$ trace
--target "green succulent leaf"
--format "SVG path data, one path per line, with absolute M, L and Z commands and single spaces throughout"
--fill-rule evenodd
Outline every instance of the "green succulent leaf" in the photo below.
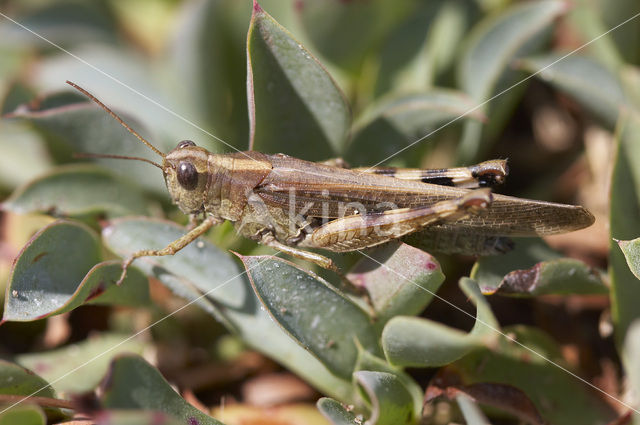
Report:
M 248 345 L 284 364 L 324 392 L 342 400 L 351 400 L 353 391 L 350 380 L 341 379 L 329 372 L 321 362 L 295 342 L 274 323 L 255 295 L 247 278 L 228 254 L 206 240 L 201 240 L 186 247 L 174 256 L 140 258 L 134 264 L 150 276 L 154 276 L 177 295 L 188 300 L 202 308 L 228 327 L 230 331 L 237 333 Z M 103 232 L 104 241 L 109 248 L 124 257 L 139 249 L 161 248 L 186 233 L 186 229 L 170 222 L 138 218 L 123 218 L 112 221 Z
M 356 371 L 354 376 L 359 386 L 363 389 L 371 403 L 371 416 L 367 422 L 378 425 L 392 425 L 411 424 L 415 422 L 413 400 L 409 392 L 401 381 L 396 375 L 384 372 L 368 371 Z
M 382 334 L 382 344 L 387 359 L 391 364 L 399 366 L 430 367 L 445 365 L 465 355 L 478 347 L 491 346 L 498 337 L 499 326 L 488 305 L 475 282 L 467 277 L 460 280 L 460 287 L 476 306 L 476 322 L 470 333 L 466 333 L 429 320 L 413 317 L 397 316 L 390 320 L 385 327 Z
M 246 59 L 244 55 L 250 10 L 250 1 L 195 1 L 185 5 L 178 29 L 171 42 L 167 59 L 168 65 L 176 71 L 170 75 L 178 80 L 173 84 L 167 84 L 173 98 L 183 99 L 182 103 L 189 112 L 186 116 L 199 123 L 209 123 L 213 134 L 241 150 L 246 150 L 248 137 L 248 119 L 246 93 Z M 210 146 L 216 150 L 223 146 Z
M 349 108 L 344 96 L 331 77 L 318 61 L 285 29 L 281 26 L 255 2 L 247 42 L 249 116 L 250 120 L 250 148 L 269 153 L 285 153 L 308 160 L 324 160 L 342 152 L 351 120 Z
M 91 165 L 72 165 L 59 167 L 18 188 L 2 205 L 3 208 L 21 214 L 35 212 L 42 212 L 60 216 L 78 216 L 106 212 L 109 216 L 134 215 L 145 215 L 148 211 L 143 193 L 127 182 L 108 171 Z
M 616 75 L 596 60 L 585 56 L 573 55 L 564 57 L 558 53 L 546 56 L 521 59 L 518 63 L 519 67 L 530 73 L 537 73 L 537 76 L 575 99 L 604 123 L 609 129 L 614 129 L 618 121 L 620 112 L 628 103 L 621 83 Z
M 32 3 L 29 12 L 20 18 L 20 23 L 36 34 L 47 34 L 47 40 L 37 37 L 17 25 L 0 25 L 0 45 L 4 48 L 24 48 L 41 47 L 50 48 L 50 42 L 69 48 L 74 45 L 91 42 L 116 43 L 117 39 L 117 24 L 105 4 L 100 2 L 92 3 L 65 1 L 52 3 L 43 3 L 34 8 Z
M 359 355 L 355 370 L 358 371 L 372 371 L 389 373 L 395 375 L 412 397 L 412 402 L 414 413 L 414 419 L 417 420 L 420 418 L 422 412 L 424 393 L 419 384 L 409 375 L 400 369 L 393 366 L 381 358 L 377 357 L 363 349 L 359 345 Z
M 0 149 L 3 153 L 0 156 L 0 186 L 4 188 L 13 188 L 25 184 L 48 170 L 52 167 L 51 160 L 45 149 L 44 143 L 38 135 L 31 131 L 27 125 L 7 120 L 0 120 Z
M 612 240 L 610 248 L 609 269 L 611 288 L 612 315 L 616 327 L 616 340 L 620 346 L 623 342 L 628 326 L 632 322 L 640 317 L 640 311 L 637 307 L 637 301 L 640 297 L 640 286 L 637 278 L 630 269 L 624 254 L 614 240 L 630 240 L 636 238 L 640 227 L 640 175 L 639 171 L 640 157 L 640 119 L 631 115 L 622 122 L 617 137 L 617 150 L 614 163 L 611 185 L 616 190 L 611 190 L 610 199 L 610 232 Z
M 477 261 L 471 273 L 471 277 L 477 281 L 484 295 L 494 294 L 520 296 L 534 296 L 552 294 L 566 295 L 571 294 L 606 294 L 609 290 L 598 272 L 581 261 L 568 258 L 560 258 L 559 254 L 550 249 L 542 240 L 520 239 L 516 241 L 516 249 L 504 255 L 482 258 Z
M 402 20 L 412 8 L 412 2 L 390 2 L 382 0 L 375 0 L 364 2 L 319 2 L 311 0 L 302 0 L 295 5 L 303 27 L 314 46 L 323 56 L 346 71 L 355 72 L 360 68 L 367 55 L 378 49 L 380 43 L 390 30 Z
M 447 123 L 458 120 L 461 116 L 479 120 L 484 118 L 481 112 L 476 111 L 468 112 L 474 108 L 470 98 L 463 93 L 451 90 L 435 89 L 430 91 L 416 94 L 397 96 L 383 100 L 364 115 L 355 126 L 353 139 L 349 146 L 345 158 L 353 165 L 370 165 L 383 161 L 393 155 Z M 407 149 L 406 158 L 415 157 L 415 153 Z
M 120 276 L 121 270 L 119 263 L 111 262 L 97 264 L 101 259 L 100 245 L 96 235 L 91 229 L 80 223 L 60 219 L 40 230 L 25 246 L 14 263 L 8 283 L 4 310 L 3 321 L 30 321 L 69 311 L 87 302 L 98 304 L 137 305 L 148 302 L 149 298 L 146 278 L 139 272 L 132 270 L 120 287 L 115 285 Z
M 401 24 L 396 26 L 384 41 L 379 54 L 380 68 L 376 76 L 375 87 L 375 95 L 379 96 L 389 92 L 394 93 L 408 93 L 428 90 L 440 75 L 449 70 L 455 60 L 464 35 L 467 31 L 468 11 L 463 3 L 455 2 L 442 2 L 438 3 L 416 2 L 415 9 Z
M 323 397 L 318 400 L 316 404 L 319 410 L 325 418 L 326 418 L 334 425 L 360 425 L 361 422 L 352 411 L 347 409 L 343 404 L 331 398 Z
M 640 279 L 640 238 L 635 238 L 637 239 L 626 241 L 618 241 L 618 245 L 624 254 L 628 265 L 630 269 L 637 278 Z
M 458 80 L 460 88 L 469 94 L 474 101 L 481 105 L 477 108 L 491 117 L 488 132 L 502 126 L 506 117 L 499 117 L 500 109 L 512 111 L 512 106 L 522 92 L 514 87 L 491 103 L 491 114 L 487 113 L 488 107 L 481 104 L 491 98 L 494 93 L 506 89 L 517 81 L 513 71 L 508 72 L 513 61 L 536 50 L 549 36 L 549 28 L 553 21 L 568 10 L 566 2 L 555 0 L 544 0 L 530 3 L 523 3 L 512 6 L 500 14 L 487 18 L 475 27 L 470 36 L 458 70 Z M 470 163 L 488 149 L 487 142 L 488 138 L 484 141 L 482 124 L 475 122 L 467 122 L 458 152 L 458 163 Z
M 458 404 L 465 420 L 468 425 L 485 425 L 490 423 L 488 419 L 484 414 L 476 402 L 470 397 L 464 394 L 460 394 L 455 398 Z
M 30 395 L 42 397 L 55 397 L 55 391 L 49 385 L 47 381 L 30 371 L 16 364 L 4 360 L 0 360 L 0 394 L 15 395 Z
M 376 325 L 381 329 L 390 318 L 399 314 L 408 315 L 419 314 L 430 302 L 444 280 L 444 276 L 436 259 L 423 251 L 408 245 L 398 242 L 392 242 L 374 250 L 361 259 L 348 273 L 347 278 L 357 286 L 366 289 L 376 314 Z
M 24 425 L 47 425 L 47 419 L 45 413 L 42 408 L 36 405 L 22 404 L 9 409 L 9 410 L 0 414 L 0 425 L 13 425 L 17 424 Z
M 121 155 L 146 158 L 157 162 L 158 157 L 132 135 L 107 113 L 96 106 L 86 103 L 75 103 L 38 111 L 18 110 L 9 116 L 25 120 L 33 125 L 35 129 L 44 134 L 58 160 L 64 160 L 68 161 L 72 153 L 116 154 Z M 130 161 L 119 161 L 111 159 L 99 158 L 94 161 L 112 170 L 119 176 L 125 176 L 145 188 L 151 189 L 161 193 L 167 192 L 160 174 L 147 164 Z M 148 134 L 139 123 L 127 116 L 123 116 L 126 122 L 139 133 L 144 135 Z M 139 205 L 139 200 L 133 205 Z
M 504 332 L 513 339 L 500 338 L 494 347 L 477 350 L 448 366 L 449 370 L 457 376 L 458 381 L 470 386 L 479 383 L 505 384 L 522 390 L 533 403 L 545 423 L 607 423 L 617 416 L 609 404 L 598 394 L 566 371 L 577 373 L 570 370 L 563 359 L 559 347 L 542 332 L 533 328 L 519 326 L 505 329 Z
M 112 409 L 148 409 L 162 412 L 182 420 L 186 423 L 196 423 L 206 425 L 221 425 L 222 423 L 198 410 L 185 401 L 169 384 L 157 370 L 140 357 L 132 355 L 124 355 L 112 361 L 110 369 L 101 385 L 102 396 L 101 401 L 104 407 Z
M 355 303 L 322 279 L 303 270 L 291 263 L 273 256 L 240 256 L 245 266 L 255 292 L 266 309 L 276 322 L 298 343 L 317 357 L 325 366 L 339 377 L 349 379 L 354 370 L 358 354 L 356 342 L 373 353 L 381 353 L 378 344 L 378 338 L 371 317 Z
M 35 396 L 40 397 L 55 398 L 56 394 L 48 382 L 30 370 L 24 368 L 16 364 L 0 359 L 0 395 Z M 44 410 L 47 416 L 52 420 L 59 420 L 67 417 L 59 408 L 45 408 Z M 16 416 L 8 415 L 0 417 L 6 421 Z M 8 413 L 15 411 L 17 416 L 22 417 L 18 411 L 12 409 L 4 413 Z M 5 422 L 12 425 L 19 422 Z M 32 417 L 32 414 L 26 413 L 27 417 Z
M 101 411 L 96 415 L 99 425 L 149 425 L 153 424 L 172 425 L 185 425 L 184 421 L 160 411 L 140 410 L 112 410 L 106 409 Z
M 93 390 L 98 384 L 107 371 L 111 359 L 116 355 L 124 353 L 131 353 L 142 354 L 145 344 L 138 340 L 123 335 L 111 334 L 104 334 L 90 338 L 83 342 L 66 346 L 62 348 L 45 352 L 24 354 L 17 356 L 16 361 L 20 365 L 33 371 L 51 383 L 52 388 L 61 393 L 80 393 Z M 78 379 L 79 375 L 83 379 Z
M 626 333 L 622 354 L 623 360 L 631 389 L 632 389 L 633 399 L 632 405 L 637 408 L 640 404 L 640 320 L 635 320 L 629 327 L 627 334 Z M 640 419 L 640 414 L 635 413 L 635 420 Z

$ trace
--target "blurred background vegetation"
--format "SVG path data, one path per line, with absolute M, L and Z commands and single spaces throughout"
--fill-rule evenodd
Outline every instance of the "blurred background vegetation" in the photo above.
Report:
M 276 24 L 263 16 L 249 42 L 255 100 L 253 122 L 247 100 L 247 37 L 253 9 L 249 0 L 0 1 L 0 192 L 2 199 L 0 286 L 6 286 L 4 321 L 0 327 L 1 376 L 23 379 L 25 366 L 50 381 L 136 333 L 141 333 L 84 370 L 68 376 L 43 397 L 64 398 L 93 392 L 116 353 L 133 352 L 145 357 L 122 357 L 111 365 L 111 375 L 122 377 L 113 390 L 102 380 L 100 404 L 107 409 L 163 409 L 160 405 L 128 402 L 136 397 L 126 391 L 137 370 L 153 388 L 149 399 L 167 397 L 170 415 L 195 417 L 182 398 L 225 423 L 328 424 L 312 405 L 323 394 L 357 406 L 372 423 L 400 423 L 396 416 L 374 419 L 365 375 L 358 375 L 367 397 L 354 397 L 348 379 L 332 375 L 287 345 L 285 333 L 276 337 L 265 312 L 231 317 L 213 301 L 188 307 L 148 330 L 148 326 L 211 286 L 183 285 L 155 276 L 147 287 L 145 275 L 132 271 L 128 287 L 93 306 L 83 302 L 100 296 L 118 263 L 107 263 L 87 274 L 92 265 L 128 251 L 123 245 L 154 243 L 153 232 L 166 236 L 176 229 L 153 227 L 150 221 L 121 221 L 125 236 L 104 236 L 104 246 L 97 233 L 114 219 L 133 215 L 187 221 L 169 202 L 160 174 L 146 164 L 103 160 L 88 166 L 73 158 L 74 151 L 155 157 L 103 112 L 65 85 L 66 79 L 81 85 L 126 118 L 131 125 L 165 153 L 186 138 L 214 152 L 250 149 L 251 121 L 255 126 L 254 149 L 317 161 L 340 156 L 353 166 L 386 165 L 439 168 L 501 157 L 509 159 L 510 175 L 500 192 L 518 196 L 584 205 L 596 215 L 596 224 L 589 229 L 536 242 L 521 242 L 515 256 L 480 260 L 456 256 L 438 256 L 445 279 L 437 294 L 473 315 L 481 301 L 458 280 L 470 274 L 485 292 L 500 294 L 504 276 L 516 270 L 545 270 L 535 286 L 512 296 L 486 296 L 494 316 L 509 332 L 612 396 L 637 406 L 632 389 L 640 382 L 640 336 L 632 323 L 640 315 L 637 240 L 620 248 L 613 240 L 634 240 L 640 233 L 640 10 L 636 0 L 517 1 L 513 0 L 262 0 L 259 5 L 292 34 L 283 36 Z M 496 356 L 471 355 L 440 369 L 386 358 L 395 365 L 407 365 L 411 391 L 427 391 L 423 423 L 482 422 L 482 413 L 467 406 L 464 393 L 486 406 L 493 423 L 556 423 L 607 423 L 628 414 L 630 409 L 543 362 L 534 369 L 521 368 L 531 353 L 479 344 Z M 212 231 L 209 240 L 219 247 L 209 268 L 184 260 L 175 274 L 199 281 L 193 270 L 221 282 L 243 266 L 225 254 L 228 248 L 246 255 L 273 252 L 237 238 L 228 223 Z M 423 318 L 469 332 L 474 323 L 439 299 L 428 299 Z M 283 37 L 317 58 L 326 72 L 272 49 L 273 37 Z M 70 411 L 35 407 L 23 411 L 34 424 L 62 419 Z M 55 254 L 37 276 L 27 266 L 41 258 L 25 255 L 39 244 Z M 468 384 L 507 383 L 525 394 L 498 387 L 462 390 L 448 380 L 453 374 Z M 10 305 L 12 292 L 47 283 L 22 306 Z M 230 305 L 252 291 L 246 279 L 225 295 Z M 43 383 L 27 381 L 18 391 L 0 383 L 0 394 L 27 394 Z M 95 400 L 87 396 L 75 404 L 75 411 L 90 412 Z M 448 400 L 437 389 L 455 388 L 463 394 Z M 345 269 L 355 264 L 358 255 L 337 258 Z M 181 391 L 178 401 L 156 370 Z M 275 342 L 260 344 L 262 329 Z M 82 280 L 88 293 L 74 292 Z M 340 411 L 325 403 L 322 412 Z

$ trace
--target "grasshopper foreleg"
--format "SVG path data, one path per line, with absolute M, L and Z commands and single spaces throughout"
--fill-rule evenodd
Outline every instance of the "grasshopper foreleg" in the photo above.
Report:
M 160 256 L 173 255 L 205 233 L 213 226 L 220 222 L 220 218 L 208 215 L 202 222 L 180 238 L 175 240 L 162 249 L 158 250 L 141 250 L 134 253 L 123 262 L 121 276 L 116 284 L 120 285 L 126 276 L 127 270 L 128 268 L 134 260 L 141 257 L 154 256 Z
M 443 222 L 458 220 L 472 214 L 476 214 L 489 207 L 492 201 L 492 196 L 489 189 L 478 189 L 458 198 L 439 202 L 433 205 L 417 208 L 402 208 L 368 214 L 346 216 L 329 222 L 315 229 L 309 238 L 304 241 L 304 246 L 312 248 L 321 248 L 337 252 L 346 252 L 375 246 L 420 230 L 430 225 Z

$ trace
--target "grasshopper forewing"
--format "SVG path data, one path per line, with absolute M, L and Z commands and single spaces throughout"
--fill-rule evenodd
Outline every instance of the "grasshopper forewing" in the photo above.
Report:
M 390 168 L 350 169 L 338 162 L 340 166 L 305 161 L 282 154 L 270 155 L 252 151 L 227 154 L 213 154 L 189 141 L 182 141 L 167 154 L 161 152 L 131 129 L 112 111 L 85 90 L 72 83 L 67 82 L 101 106 L 145 144 L 162 157 L 162 164 L 146 160 L 161 169 L 172 200 L 184 213 L 196 217 L 204 217 L 198 225 L 182 237 L 160 250 L 137 251 L 124 262 L 122 279 L 133 259 L 145 256 L 172 255 L 204 233 L 215 224 L 228 220 L 234 223 L 239 234 L 297 257 L 309 260 L 323 267 L 339 272 L 330 259 L 304 249 L 319 248 L 336 252 L 347 252 L 371 247 L 396 239 L 430 238 L 426 245 L 440 251 L 480 254 L 501 252 L 510 249 L 508 236 L 541 236 L 567 232 L 586 227 L 593 223 L 594 217 L 583 207 L 531 200 L 493 194 L 488 187 L 502 182 L 507 174 L 506 162 L 500 160 L 488 161 L 471 167 L 431 170 L 397 169 Z M 95 155 L 126 159 L 140 159 L 113 155 Z

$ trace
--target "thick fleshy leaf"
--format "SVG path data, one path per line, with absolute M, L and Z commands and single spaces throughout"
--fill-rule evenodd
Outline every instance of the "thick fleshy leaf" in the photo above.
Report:
M 173 97 L 183 99 L 183 104 L 190 109 L 187 115 L 192 120 L 210 125 L 214 134 L 239 149 L 246 150 L 248 137 L 248 119 L 246 93 L 246 60 L 244 51 L 249 17 L 251 13 L 251 3 L 247 1 L 200 1 L 185 3 L 177 31 L 170 45 L 168 63 L 176 71 L 171 75 L 180 81 L 175 84 L 169 84 Z
M 144 410 L 100 410 L 93 418 L 97 425 L 152 425 L 156 424 L 169 425 L 183 425 L 186 423 L 181 420 L 163 412 Z
M 116 355 L 126 353 L 142 354 L 145 345 L 142 341 L 122 335 L 110 334 L 102 334 L 76 344 L 69 345 L 59 349 L 45 352 L 23 354 L 16 358 L 17 363 L 33 371 L 51 383 L 52 388 L 61 393 L 80 393 L 93 390 L 104 376 L 108 368 L 111 359 Z
M 606 294 L 609 290 L 598 272 L 579 260 L 564 258 L 550 248 L 541 240 L 521 239 L 516 242 L 516 249 L 504 255 L 483 257 L 476 262 L 471 274 L 471 278 L 475 279 L 479 284 L 483 294 L 489 295 L 495 294 L 521 296 L 534 296 L 550 294 Z
M 640 67 L 634 66 L 624 66 L 620 72 L 620 78 L 629 102 L 632 103 L 636 111 L 640 110 Z
M 384 372 L 364 371 L 359 371 L 354 373 L 354 377 L 359 385 L 366 393 L 371 403 L 371 416 L 368 421 L 368 423 L 379 425 L 395 425 L 410 424 L 414 423 L 415 419 L 413 415 L 414 409 L 412 397 L 397 376 L 393 374 Z
M 227 253 L 222 251 L 206 240 L 201 240 L 188 246 L 174 256 L 158 257 L 148 257 L 137 260 L 134 264 L 148 274 L 155 277 L 176 294 L 196 304 L 225 324 L 231 331 L 240 335 L 245 343 L 282 363 L 325 393 L 342 400 L 352 400 L 353 391 L 350 381 L 335 377 L 311 354 L 296 343 L 273 322 L 256 297 L 247 278 Z M 110 249 L 124 257 L 139 249 L 160 248 L 187 233 L 185 229 L 170 222 L 137 218 L 113 220 L 103 233 L 103 238 Z
M 554 54 L 546 56 L 529 58 L 518 61 L 519 67 L 530 73 L 535 73 L 539 72 L 538 77 L 546 81 L 575 99 L 604 123 L 608 128 L 613 129 L 618 121 L 620 110 L 628 104 L 621 83 L 616 75 L 594 59 L 585 56 L 573 55 L 559 60 L 563 55 Z
M 4 311 L 3 321 L 29 321 L 44 317 L 63 306 L 73 295 L 86 273 L 99 261 L 101 256 L 98 238 L 91 229 L 80 223 L 63 220 L 59 220 L 39 231 L 26 245 L 14 263 L 7 288 Z
M 392 317 L 399 314 L 408 315 L 418 314 L 429 304 L 435 293 L 444 280 L 444 276 L 436 259 L 423 251 L 408 245 L 399 242 L 387 244 L 369 253 L 358 262 L 350 271 L 347 278 L 357 286 L 366 289 L 373 307 L 376 313 L 376 326 L 381 327 Z
M 458 382 L 464 382 L 466 386 L 487 383 L 504 384 L 518 388 L 523 391 L 533 403 L 546 423 L 558 424 L 571 423 L 608 423 L 617 416 L 611 405 L 604 401 L 601 395 L 567 372 L 570 368 L 564 362 L 559 347 L 539 330 L 523 327 L 512 327 L 504 330 L 505 334 L 510 335 L 518 344 L 502 337 L 491 349 L 477 350 L 452 364 L 448 370 L 457 376 Z
M 393 374 L 402 384 L 412 398 L 413 414 L 415 421 L 421 417 L 422 412 L 424 392 L 418 383 L 409 375 L 403 371 L 391 365 L 381 358 L 375 356 L 359 347 L 359 355 L 355 370 L 358 371 L 368 371 L 383 372 Z
M 469 97 L 460 92 L 439 89 L 422 93 L 402 96 L 384 100 L 364 115 L 356 125 L 354 137 L 348 148 L 345 158 L 353 165 L 369 165 L 377 163 L 395 154 L 402 149 L 422 138 L 442 125 L 463 116 L 479 120 L 484 118 L 480 112 L 469 112 L 473 107 L 473 103 Z M 407 158 L 416 158 L 415 151 L 407 149 L 402 157 Z M 419 165 L 412 161 L 408 161 L 414 165 Z M 429 143 L 425 139 L 422 144 Z
M 616 69 L 623 65 L 624 61 L 621 54 L 622 52 L 616 47 L 613 35 L 620 34 L 624 31 L 609 31 L 612 27 L 617 25 L 629 17 L 629 15 L 608 24 L 603 23 L 603 12 L 609 9 L 619 10 L 619 5 L 625 1 L 618 2 L 614 8 L 608 7 L 598 7 L 599 0 L 595 2 L 588 0 L 577 0 L 566 16 L 566 22 L 569 27 L 569 31 L 576 33 L 575 37 L 581 37 L 581 40 L 576 38 L 581 43 L 589 43 L 580 51 L 598 60 L 604 64 L 610 69 Z M 619 29 L 627 28 L 627 25 L 622 25 Z
M 33 111 L 19 110 L 13 113 L 11 117 L 23 119 L 33 124 L 36 129 L 44 134 L 54 145 L 52 147 L 59 160 L 69 160 L 71 153 L 83 153 L 112 154 L 141 157 L 156 161 L 160 159 L 104 111 L 96 106 L 86 103 L 79 103 L 52 108 L 42 111 Z M 102 158 L 95 161 L 121 175 L 126 176 L 131 180 L 142 186 L 166 194 L 162 176 L 155 168 L 141 162 L 106 159 Z M 129 117 L 124 116 L 125 121 L 140 134 L 147 135 L 142 126 Z M 162 146 L 157 146 L 162 150 Z
M 330 370 L 344 379 L 350 379 L 358 356 L 356 342 L 375 354 L 381 353 L 378 344 L 378 337 L 371 317 L 351 300 L 322 279 L 303 270 L 291 263 L 276 257 L 262 256 L 241 257 L 254 290 L 273 319 L 298 343 L 313 354 Z
M 610 199 L 610 232 L 612 240 L 610 248 L 609 271 L 612 289 L 611 294 L 613 322 L 617 325 L 616 334 L 617 343 L 621 344 L 625 337 L 626 331 L 631 322 L 640 317 L 640 311 L 637 307 L 637 301 L 640 297 L 640 286 L 637 278 L 630 270 L 623 253 L 617 245 L 614 240 L 630 240 L 637 237 L 640 224 L 640 120 L 630 115 L 628 120 L 622 123 L 622 128 L 617 137 L 617 150 L 612 177 Z
M 121 265 L 117 262 L 106 262 L 95 265 L 101 258 L 99 241 L 93 231 L 81 224 L 74 222 L 61 220 L 55 222 L 38 232 L 27 244 L 19 255 L 14 265 L 8 282 L 3 321 L 30 321 L 69 311 L 85 303 L 137 306 L 147 303 L 149 299 L 147 279 L 138 271 L 132 270 L 120 286 L 115 285 L 121 274 Z
M 30 371 L 14 363 L 11 363 L 0 359 L 0 394 L 15 395 L 30 395 L 42 397 L 55 397 L 55 392 L 47 381 Z
M 41 59 L 32 76 L 36 85 L 41 88 L 40 92 L 52 92 L 73 90 L 64 82 L 70 80 L 86 89 L 112 109 L 122 115 L 131 126 L 144 136 L 163 152 L 175 147 L 179 140 L 188 139 L 196 141 L 206 147 L 219 146 L 204 130 L 205 124 L 189 121 L 191 107 L 182 106 L 180 97 L 173 97 L 170 91 L 160 89 L 161 84 L 177 84 L 175 78 L 167 78 L 167 82 L 160 80 L 169 73 L 158 72 L 158 62 L 150 61 L 148 57 L 135 52 L 131 49 L 116 48 L 102 44 L 83 44 L 70 52 L 83 59 L 84 63 L 69 55 L 54 55 Z M 124 135 L 126 132 L 111 140 L 111 146 L 118 149 L 107 153 L 127 154 L 127 146 L 141 143 Z M 149 153 L 147 149 L 140 145 L 139 152 Z M 116 81 L 106 76 L 118 76 Z M 78 152 L 97 152 L 87 149 Z M 136 121 L 130 121 L 128 117 L 135 117 Z M 101 70 L 104 75 L 97 73 L 96 69 Z M 103 137 L 97 134 L 97 141 Z M 90 63 L 94 67 L 89 67 L 85 63 Z M 129 155 L 133 154 L 134 150 L 129 150 Z M 91 145 L 92 140 L 84 142 Z M 99 129 L 93 131 L 100 133 Z
M 302 0 L 296 4 L 296 9 L 302 21 L 303 27 L 314 46 L 323 56 L 345 70 L 352 72 L 357 72 L 368 54 L 377 49 L 380 43 L 393 27 L 401 21 L 412 8 L 414 3 L 410 1 L 390 2 L 383 0 L 375 0 L 363 2 L 322 1 Z
M 640 40 L 640 24 L 637 19 L 629 19 L 638 13 L 638 3 L 634 0 L 621 0 L 616 2 L 615 7 L 611 7 L 611 4 L 605 0 L 598 0 L 594 3 L 584 0 L 584 4 L 594 7 L 603 24 L 604 31 L 597 34 L 599 35 L 609 29 L 619 25 L 616 31 L 611 31 L 608 35 L 614 40 L 615 44 L 619 50 L 623 60 L 629 63 L 640 64 L 640 52 L 638 52 L 638 40 Z M 623 26 L 619 24 L 628 20 Z M 582 1 L 579 5 L 582 6 Z
M 330 421 L 334 425 L 359 425 L 362 423 L 360 419 L 358 419 L 354 413 L 346 408 L 343 404 L 331 398 L 323 397 L 318 400 L 316 405 L 325 418 Z
M 112 409 L 147 409 L 159 411 L 180 419 L 189 424 L 216 425 L 221 425 L 221 423 L 187 403 L 169 384 L 157 370 L 140 357 L 131 355 L 124 355 L 111 362 L 110 369 L 100 387 L 102 395 L 101 400 L 104 407 Z
M 618 241 L 618 245 L 624 254 L 628 265 L 633 274 L 640 280 L 640 238 L 635 238 L 637 239 L 626 241 Z
M 532 53 L 548 38 L 551 22 L 567 10 L 567 2 L 555 0 L 544 0 L 535 2 L 517 4 L 498 15 L 491 16 L 476 26 L 469 37 L 469 41 L 458 70 L 458 80 L 460 88 L 468 93 L 474 101 L 480 104 L 488 100 L 499 88 L 504 90 L 517 81 L 509 66 L 516 58 Z M 467 122 L 458 153 L 458 163 L 470 163 L 488 148 L 486 141 L 482 139 L 482 124 L 475 122 Z M 521 90 L 510 89 L 490 104 L 491 113 L 487 112 L 489 106 L 483 105 L 480 109 L 490 117 L 489 127 L 500 127 L 506 118 L 498 115 L 506 112 L 499 104 L 508 105 L 514 103 L 514 96 L 520 96 Z
M 52 42 L 68 48 L 73 45 L 92 41 L 110 43 L 115 43 L 117 39 L 116 31 L 117 23 L 113 21 L 113 16 L 104 3 L 97 2 L 77 3 L 70 1 L 60 1 L 62 2 L 31 4 L 25 8 L 23 16 L 15 16 L 20 9 L 12 10 L 11 16 L 34 33 L 46 35 L 46 41 L 34 35 L 13 23 L 6 21 L 0 25 L 0 45 L 5 48 L 30 47 L 43 47 L 48 49 L 52 46 L 45 41 Z
M 30 405 L 25 403 L 14 407 L 0 414 L 0 425 L 13 425 L 17 424 L 24 425 L 47 425 L 47 418 L 42 408 L 36 405 Z
M 342 153 L 350 123 L 350 112 L 344 96 L 331 77 L 318 61 L 282 27 L 255 2 L 247 42 L 248 77 L 247 89 L 249 102 L 250 134 L 250 148 L 269 153 L 284 153 L 310 160 L 323 160 Z
M 385 327 L 382 334 L 382 345 L 389 363 L 400 366 L 433 367 L 447 364 L 463 356 L 478 347 L 489 346 L 498 338 L 499 326 L 488 305 L 475 282 L 467 278 L 463 278 L 459 283 L 465 293 L 476 306 L 476 322 L 470 333 L 466 333 L 429 320 L 419 318 L 399 316 L 390 320 Z
M 403 93 L 410 93 L 429 89 L 440 74 L 451 67 L 463 37 L 467 31 L 468 9 L 464 4 L 456 2 L 417 2 L 415 9 L 407 19 L 393 29 L 384 42 L 379 55 L 380 66 L 375 83 L 375 94 L 379 96 L 388 92 Z
M 0 149 L 3 153 L 0 156 L 0 186 L 7 188 L 12 188 L 24 184 L 45 172 L 51 167 L 51 160 L 46 152 L 44 143 L 39 136 L 29 129 L 27 125 L 17 123 L 10 120 L 2 119 L 0 122 Z
M 458 374 L 445 368 L 440 370 L 436 376 L 430 383 L 425 392 L 424 404 L 429 403 L 440 397 L 445 397 L 450 400 L 455 399 L 459 404 L 461 399 L 469 399 L 476 403 L 493 407 L 512 414 L 527 423 L 543 425 L 544 422 L 535 406 L 525 393 L 512 385 L 493 383 L 479 383 L 468 385 L 462 385 Z
M 462 414 L 465 420 L 468 425 L 485 425 L 490 423 L 489 421 L 480 408 L 471 397 L 463 394 L 459 394 L 456 398 L 456 400 L 460 408 Z
M 115 176 L 109 171 L 91 165 L 73 165 L 59 167 L 19 188 L 2 204 L 2 208 L 19 213 L 41 212 L 65 216 L 78 216 L 104 212 L 108 215 L 118 216 L 123 215 L 143 215 L 148 212 L 142 191 L 138 190 L 129 182 Z
M 640 406 L 640 320 L 635 320 L 629 327 L 628 331 L 625 337 L 624 345 L 622 353 L 624 365 L 632 391 L 631 392 L 633 399 L 632 405 L 636 407 Z M 640 419 L 640 414 L 636 414 L 636 420 Z

